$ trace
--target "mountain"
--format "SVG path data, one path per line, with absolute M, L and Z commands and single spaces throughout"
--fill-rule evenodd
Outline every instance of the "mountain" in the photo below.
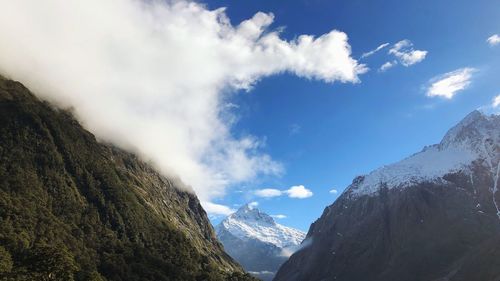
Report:
M 289 257 L 292 252 L 296 250 L 306 235 L 301 231 L 276 223 L 272 217 L 262 212 L 256 208 L 246 204 L 237 211 L 223 220 L 216 228 L 217 236 L 224 246 L 225 250 L 247 270 L 252 274 L 264 280 L 271 280 L 281 264 Z
M 196 196 L 176 179 L 163 177 L 149 165 L 131 154 L 108 144 L 100 143 L 74 119 L 70 113 L 39 100 L 22 84 L 0 77 L 0 280 L 180 280 L 254 280 L 237 263 L 224 252 Z
M 392 280 L 405 280 L 462 281 L 471 280 L 500 281 L 500 221 L 498 183 L 500 168 L 500 115 L 485 115 L 475 110 L 448 132 L 440 143 L 425 148 L 420 152 L 394 164 L 382 167 L 364 176 L 357 177 L 336 202 L 326 208 L 320 218 L 310 226 L 306 240 L 309 245 L 296 253 L 281 267 L 274 280 L 279 281 L 314 280 L 369 280 L 373 281 Z

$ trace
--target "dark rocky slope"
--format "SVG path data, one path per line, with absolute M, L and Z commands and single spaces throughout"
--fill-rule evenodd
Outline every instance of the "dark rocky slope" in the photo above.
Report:
M 500 116 L 486 116 L 478 112 L 474 112 L 449 132 L 442 142 L 408 158 L 399 163 L 382 168 L 366 176 L 358 177 L 334 204 L 326 208 L 321 217 L 311 226 L 306 239 L 310 245 L 292 256 L 280 269 L 274 281 L 323 280 L 420 281 L 424 280 L 459 281 L 477 280 L 486 281 L 500 281 L 500 218 L 495 204 L 500 203 L 500 195 L 496 193 L 500 158 Z M 451 170 L 436 177 L 432 169 L 440 169 L 443 158 L 469 159 L 469 155 L 474 155 L 470 162 L 465 161 L 460 168 Z M 427 177 L 422 171 L 427 171 L 433 177 Z
M 150 166 L 131 154 L 109 145 L 98 143 L 93 135 L 82 128 L 68 112 L 56 109 L 46 103 L 40 101 L 21 84 L 0 77 L 0 280 L 231 280 L 252 280 L 223 250 L 196 196 L 189 192 L 176 188 L 179 184 L 174 180 L 161 176 Z

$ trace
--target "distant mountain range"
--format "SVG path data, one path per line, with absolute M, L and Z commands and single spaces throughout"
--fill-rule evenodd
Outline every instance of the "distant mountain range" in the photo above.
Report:
M 306 240 L 310 244 L 297 252 L 281 267 L 274 280 L 279 281 L 321 281 L 325 280 L 370 281 L 402 280 L 409 281 L 466 281 L 471 280 L 500 281 L 500 198 L 498 181 L 500 172 L 500 116 L 484 114 L 475 110 L 448 132 L 440 143 L 425 148 L 421 151 L 397 163 L 382 167 L 364 176 L 357 177 L 335 203 L 325 209 L 321 217 L 311 225 Z
M 224 246 L 224 249 L 250 273 L 263 280 L 271 280 L 281 264 L 284 263 L 293 252 L 298 249 L 305 236 L 304 232 L 276 223 L 272 217 L 267 214 L 262 212 L 255 207 L 246 204 L 237 211 L 223 220 L 220 224 L 216 226 L 216 232 L 217 236 Z
M 4 79 L 0 75 L 0 280 L 65 280 L 97 281 L 110 280 L 145 281 L 176 280 L 180 281 L 201 280 L 254 280 L 230 257 L 224 252 L 196 196 L 176 179 L 163 177 L 149 165 L 133 155 L 108 144 L 99 143 L 93 135 L 81 127 L 71 114 L 39 100 L 20 83 Z

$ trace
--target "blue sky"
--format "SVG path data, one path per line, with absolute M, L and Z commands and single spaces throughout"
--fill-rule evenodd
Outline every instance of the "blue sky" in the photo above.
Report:
M 42 98 L 63 107 L 70 107 L 83 125 L 99 139 L 133 152 L 152 164 L 167 177 L 174 175 L 194 191 L 214 223 L 244 203 L 257 201 L 262 209 L 272 215 L 286 215 L 280 222 L 304 230 L 335 200 L 354 177 L 400 159 L 438 141 L 450 127 L 474 109 L 496 110 L 500 108 L 500 12 L 498 1 L 488 0 L 475 3 L 460 0 L 416 1 L 301 0 L 201 1 L 178 0 L 172 1 L 27 0 L 4 3 L 0 23 L 0 48 L 0 74 L 20 81 Z M 491 106 L 495 96 L 499 96 L 496 109 Z M 380 46 L 379 52 L 364 55 Z
M 369 67 L 370 71 L 360 76 L 360 83 L 328 83 L 301 78 L 288 74 L 281 74 L 262 79 L 249 91 L 233 96 L 231 102 L 238 106 L 234 111 L 239 118 L 233 130 L 236 135 L 251 134 L 265 140 L 265 152 L 284 165 L 285 171 L 281 176 L 261 177 L 255 181 L 233 187 L 226 196 L 215 202 L 236 208 L 245 202 L 257 201 L 260 208 L 270 214 L 282 214 L 288 216 L 278 222 L 307 231 L 310 224 L 321 215 L 324 208 L 335 200 L 356 175 L 367 173 L 382 165 L 391 163 L 420 150 L 426 145 L 439 142 L 447 130 L 472 110 L 491 104 L 493 98 L 500 93 L 500 45 L 492 46 L 486 42 L 487 37 L 500 32 L 500 8 L 497 1 L 483 1 L 473 4 L 469 1 L 373 1 L 266 1 L 206 1 L 209 8 L 227 7 L 226 12 L 234 25 L 260 11 L 271 12 L 276 16 L 272 28 L 284 27 L 282 36 L 291 40 L 298 34 L 320 35 L 334 29 L 347 33 L 352 50 L 352 56 Z M 466 67 L 475 69 L 468 80 L 470 84 L 451 98 L 428 97 L 426 93 L 434 77 Z M 428 51 L 424 60 L 407 67 L 400 64 L 383 72 L 377 71 L 381 65 L 395 58 L 387 53 L 393 44 L 404 39 L 411 40 L 415 49 Z M 285 189 L 297 185 L 303 185 L 314 193 L 312 197 L 294 200 L 285 195 L 271 198 L 254 197 L 253 190 L 265 188 Z M 391 45 L 364 59 L 360 59 L 362 54 L 384 43 Z M 328 193 L 332 189 L 338 189 L 337 194 Z M 220 216 L 213 219 L 214 224 L 221 220 Z

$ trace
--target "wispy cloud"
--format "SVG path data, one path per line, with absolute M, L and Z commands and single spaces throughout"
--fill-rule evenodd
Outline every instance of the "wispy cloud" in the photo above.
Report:
M 407 67 L 415 64 L 420 62 L 424 60 L 428 52 L 424 50 L 417 50 L 413 48 L 413 43 L 409 40 L 405 39 L 398 42 L 389 50 L 389 54 L 394 55 L 402 65 Z
M 254 192 L 256 196 L 265 198 L 269 198 L 281 196 L 283 192 L 280 190 L 276 189 L 266 188 L 267 189 L 263 189 L 257 190 Z
M 467 67 L 455 70 L 433 78 L 429 81 L 430 85 L 427 90 L 427 96 L 432 97 L 440 97 L 448 99 L 452 99 L 458 92 L 467 88 L 470 84 L 473 73 L 477 71 L 476 69 Z
M 227 206 L 220 204 L 218 204 L 211 202 L 204 201 L 206 202 L 202 202 L 202 204 L 206 212 L 213 215 L 222 215 L 226 216 L 231 214 L 235 212 L 235 210 Z
M 302 185 L 296 185 L 298 186 L 293 186 L 288 189 L 284 190 L 274 189 L 269 188 L 265 189 L 256 190 L 254 193 L 256 196 L 266 198 L 278 197 L 284 195 L 286 195 L 291 198 L 303 199 L 306 198 L 313 196 L 313 192 Z
M 413 43 L 409 40 L 405 39 L 398 42 L 391 46 L 387 54 L 394 57 L 389 60 L 379 67 L 378 72 L 384 72 L 394 67 L 399 64 L 408 67 L 418 63 L 424 60 L 427 56 L 428 52 L 424 50 L 418 50 L 413 47 Z M 364 58 L 372 55 L 384 48 L 388 47 L 391 44 L 385 43 L 375 49 L 363 54 L 361 58 Z
M 500 105 L 500 94 L 496 96 L 495 96 L 492 101 L 492 107 L 495 108 L 499 107 Z
M 388 43 L 385 43 L 378 46 L 378 47 L 368 52 L 362 54 L 361 58 L 365 58 L 370 56 L 381 50 L 391 44 Z
M 336 194 L 338 193 L 338 190 L 336 189 L 331 189 L 329 192 L 329 193 Z
M 251 273 L 249 274 L 260 276 L 260 275 L 267 276 L 272 276 L 276 273 L 275 272 L 267 271 L 248 271 L 248 273 Z
M 287 218 L 287 216 L 282 214 L 279 214 L 275 215 L 271 215 L 271 217 L 278 219 L 283 219 Z
M 495 46 L 499 44 L 500 44 L 500 36 L 497 34 L 495 34 L 491 36 L 486 40 L 489 45 L 491 46 Z
M 389 61 L 385 63 L 379 68 L 379 72 L 384 72 L 393 67 L 397 65 L 399 63 L 396 61 Z
M 260 204 L 258 202 L 254 201 L 249 203 L 248 202 L 248 206 L 251 208 L 255 208 Z
M 367 67 L 352 58 L 347 34 L 334 30 L 320 36 L 300 35 L 289 41 L 281 38 L 280 30 L 270 28 L 274 20 L 274 14 L 260 12 L 234 26 L 223 9 L 208 10 L 206 6 L 192 1 L 143 1 L 129 0 L 111 1 L 89 0 L 45 1 L 27 0 L 23 1 L 4 1 L 0 14 L 0 70 L 2 74 L 21 81 L 42 97 L 65 107 L 71 106 L 82 123 L 100 139 L 133 151 L 156 166 L 164 175 L 178 175 L 183 182 L 192 187 L 203 202 L 208 211 L 228 212 L 208 202 L 224 195 L 227 187 L 252 180 L 261 175 L 276 175 L 283 171 L 281 164 L 262 152 L 261 142 L 253 136 L 236 137 L 232 133 L 233 120 L 229 117 L 236 108 L 227 103 L 229 90 L 249 90 L 262 78 L 285 72 L 330 83 L 337 82 L 358 83 L 360 74 L 367 71 Z

